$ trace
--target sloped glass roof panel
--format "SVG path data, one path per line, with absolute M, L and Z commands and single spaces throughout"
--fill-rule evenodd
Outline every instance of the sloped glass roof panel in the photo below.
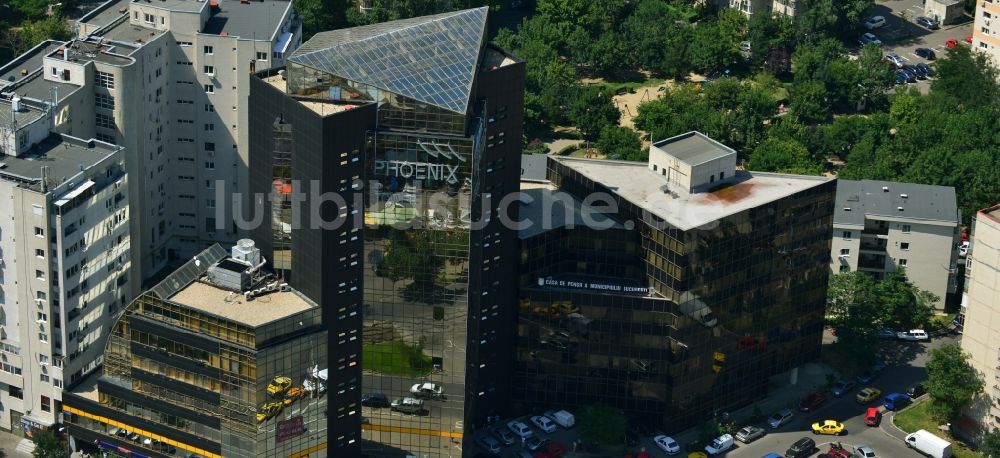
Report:
M 229 255 L 225 248 L 218 244 L 213 244 L 176 270 L 155 286 L 150 290 L 158 297 L 165 300 L 169 298 L 205 273 L 210 266 Z
M 411 98 L 451 111 L 464 114 L 467 109 L 480 53 L 484 46 L 488 7 L 479 8 L 319 33 L 301 46 L 289 57 L 290 61 Z

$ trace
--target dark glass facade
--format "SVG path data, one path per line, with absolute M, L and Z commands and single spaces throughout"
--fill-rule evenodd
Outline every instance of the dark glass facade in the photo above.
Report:
M 835 181 L 825 181 L 804 190 L 725 217 L 702 229 L 678 230 L 611 191 L 618 206 L 618 221 L 639 221 L 635 230 L 557 229 L 521 239 L 521 298 L 514 389 L 516 398 L 528 407 L 581 406 L 601 402 L 621 408 L 632 416 L 654 422 L 668 431 L 676 431 L 765 396 L 769 378 L 820 356 Z M 556 186 L 582 198 L 594 192 L 609 192 L 607 187 L 550 158 L 549 177 Z M 607 293 L 571 286 L 584 283 L 648 288 L 648 294 L 623 292 Z M 578 280 L 574 283 L 539 283 L 538 278 Z

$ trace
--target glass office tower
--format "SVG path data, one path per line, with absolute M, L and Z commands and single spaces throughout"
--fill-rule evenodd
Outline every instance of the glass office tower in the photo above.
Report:
M 346 197 L 347 205 L 326 207 L 320 213 L 347 217 L 346 229 L 291 228 L 291 285 L 330 300 L 318 300 L 324 309 L 340 309 L 345 297 L 326 293 L 330 290 L 357 292 L 363 307 L 358 314 L 352 303 L 341 312 L 332 312 L 327 322 L 342 329 L 331 329 L 331 355 L 345 354 L 345 370 L 331 371 L 331 384 L 343 377 L 345 390 L 330 400 L 344 400 L 343 417 L 335 424 L 354 421 L 366 456 L 460 456 L 464 440 L 510 407 L 510 384 L 500 383 L 511 371 L 516 299 L 516 260 L 503 252 L 516 244 L 516 232 L 501 227 L 497 204 L 504 192 L 517 190 L 523 101 L 524 64 L 486 41 L 487 7 L 319 33 L 291 54 L 282 73 L 259 74 L 260 112 L 252 112 L 251 173 L 255 188 L 276 187 L 285 179 L 279 166 L 285 151 L 291 151 L 291 184 L 307 189 L 313 180 Z M 380 407 L 362 403 L 362 393 L 383 393 L 397 405 Z M 278 257 L 283 235 L 278 224 L 268 227 L 272 243 L 264 249 Z M 286 127 L 273 121 L 282 115 L 291 126 L 293 144 L 287 148 L 282 140 Z M 325 253 L 312 268 L 301 264 L 318 252 Z M 270 205 L 268 221 L 279 223 L 278 206 Z M 309 162 L 301 158 L 311 151 L 323 152 Z M 354 380 L 362 368 L 360 390 Z M 344 239 L 321 235 L 344 233 Z

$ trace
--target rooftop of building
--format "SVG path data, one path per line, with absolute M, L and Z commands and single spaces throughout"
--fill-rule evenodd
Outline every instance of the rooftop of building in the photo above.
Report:
M 145 6 L 151 6 L 164 9 L 169 11 L 184 12 L 199 12 L 209 3 L 202 0 L 131 0 L 132 3 L 142 4 Z
M 86 14 L 78 20 L 78 23 L 92 25 L 98 27 L 103 27 L 113 22 L 124 14 L 127 14 L 130 0 L 109 0 Z
M 34 73 L 12 85 L 0 89 L 0 92 L 7 94 L 12 94 L 37 100 L 46 100 L 50 101 L 56 96 L 61 101 L 80 88 L 76 85 L 54 81 L 46 80 L 42 74 L 39 67 Z
M 465 114 L 470 102 L 472 87 L 486 40 L 487 7 L 471 9 L 317 33 L 289 56 L 289 61 L 420 101 L 453 112 Z
M 292 95 L 293 98 L 307 108 L 322 116 L 330 115 L 345 111 L 361 105 L 358 104 L 346 103 L 339 101 L 330 101 L 316 98 L 316 99 Z M 285 78 L 280 74 L 271 71 L 267 76 L 262 75 L 262 80 L 276 88 L 282 92 L 287 94 L 286 87 L 287 86 Z
M 12 101 L 8 100 L 0 99 L 0 127 L 4 127 L 9 126 L 13 120 L 18 128 L 32 123 L 41 118 L 45 113 L 45 106 L 38 106 L 34 103 L 21 101 L 17 104 L 19 109 L 16 113 L 12 109 Z
M 996 205 L 982 210 L 981 209 L 979 213 L 997 222 L 1000 222 L 1000 204 Z
M 626 228 L 620 222 L 583 203 L 580 199 L 567 192 L 548 188 L 540 185 L 521 187 L 521 203 L 519 207 L 519 219 L 523 227 L 518 232 L 519 239 L 527 239 L 554 229 L 580 227 L 588 227 L 599 230 L 606 229 L 622 229 Z
M 518 62 L 517 59 L 508 53 L 493 45 L 488 45 L 484 53 L 482 62 L 481 69 L 486 70 L 507 66 Z
M 286 0 L 251 0 L 247 3 L 243 3 L 236 0 L 219 1 L 220 8 L 214 12 L 203 29 L 203 33 L 209 34 L 234 36 L 246 39 L 265 41 L 270 41 L 282 24 L 282 20 L 291 7 L 292 3 Z
M 543 181 L 547 181 L 547 154 L 523 154 L 521 157 L 521 171 L 520 176 L 521 180 Z
M 53 134 L 19 157 L 7 155 L 0 159 L 0 179 L 22 183 L 41 183 L 41 167 L 48 167 L 48 175 L 50 188 L 58 185 L 75 176 L 82 170 L 100 162 L 119 149 L 119 147 L 94 140 L 87 141 L 65 135 Z
M 98 382 L 103 374 L 103 365 L 71 387 L 69 391 L 73 394 L 95 402 L 99 402 Z
M 694 166 L 727 156 L 736 154 L 734 150 L 696 131 L 692 131 L 653 143 L 652 148 L 663 151 L 690 166 Z
M 114 50 L 115 46 L 111 45 L 107 45 L 79 40 L 75 40 L 69 47 L 69 55 L 64 59 L 72 62 L 82 64 L 90 61 L 94 61 L 117 66 L 126 66 L 134 61 L 130 58 L 107 53 Z M 64 56 L 63 48 L 59 47 L 47 57 L 63 60 Z
M 30 73 L 42 67 L 42 62 L 44 57 L 60 47 L 63 43 L 53 40 L 47 40 L 28 50 L 0 68 L 0 88 L 30 75 Z
M 666 178 L 648 169 L 645 162 L 590 159 L 551 156 L 552 159 L 572 169 L 591 180 L 604 186 L 611 192 L 658 217 L 680 230 L 694 229 L 748 209 L 752 209 L 828 182 L 833 178 L 758 172 L 737 171 L 736 177 L 706 192 L 694 193 L 671 192 Z
M 874 216 L 954 223 L 960 222 L 955 191 L 953 187 L 872 180 L 846 180 L 840 179 L 838 183 L 834 224 L 864 226 L 866 216 Z
M 115 23 L 96 34 L 106 40 L 122 42 L 128 44 L 136 43 L 141 44 L 154 39 L 158 36 L 163 33 L 162 31 L 146 28 L 140 26 L 132 25 L 128 20 Z M 120 50 L 118 54 L 129 54 L 131 53 Z

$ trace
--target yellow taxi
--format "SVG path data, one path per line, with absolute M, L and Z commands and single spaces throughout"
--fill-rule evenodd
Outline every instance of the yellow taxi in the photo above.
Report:
M 288 377 L 284 376 L 278 376 L 271 381 L 267 387 L 267 393 L 272 396 L 277 396 L 282 394 L 290 388 L 292 384 L 292 380 Z
M 697 452 L 693 452 L 688 455 L 688 458 L 708 458 L 708 456 L 706 453 L 699 451 L 695 451 Z
M 841 435 L 846 434 L 843 423 L 838 422 L 834 420 L 823 420 L 825 421 L 812 423 L 812 430 L 813 434 L 834 435 Z
M 282 402 L 270 402 L 264 404 L 257 410 L 256 414 L 256 418 L 258 422 L 262 422 L 267 420 L 279 414 L 282 410 L 283 406 Z
M 874 400 L 880 396 L 882 392 L 878 389 L 873 387 L 866 387 L 860 391 L 856 396 L 856 401 L 862 404 L 866 404 Z
M 284 396 L 283 403 L 286 406 L 291 405 L 295 401 L 304 397 L 305 397 L 305 389 L 301 386 L 289 388 Z

